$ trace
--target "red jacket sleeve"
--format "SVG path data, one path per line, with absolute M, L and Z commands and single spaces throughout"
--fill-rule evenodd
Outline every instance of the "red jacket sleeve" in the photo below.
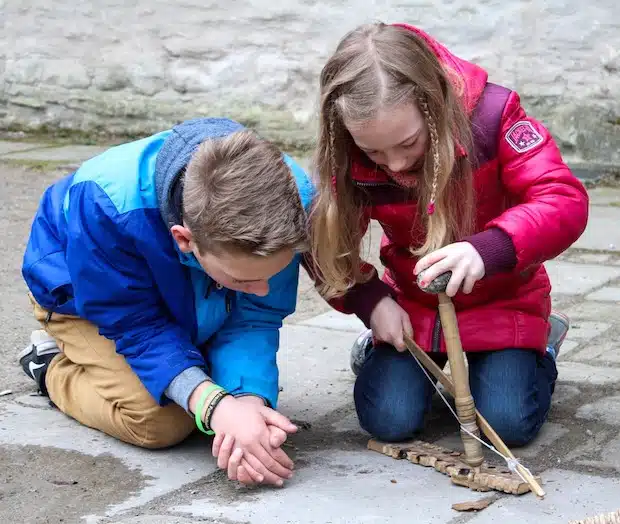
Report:
M 504 109 L 498 149 L 499 168 L 502 184 L 506 188 L 511 206 L 499 216 L 487 224 L 486 228 L 497 227 L 509 235 L 514 245 L 517 258 L 516 270 L 522 271 L 533 265 L 539 264 L 556 257 L 572 245 L 583 233 L 587 224 L 589 209 L 589 197 L 584 186 L 563 161 L 558 147 L 548 130 L 539 122 L 527 115 L 521 105 L 518 94 L 513 92 L 510 96 Z

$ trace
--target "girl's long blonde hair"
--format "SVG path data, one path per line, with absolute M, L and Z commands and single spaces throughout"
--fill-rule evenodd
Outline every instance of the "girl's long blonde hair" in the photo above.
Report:
M 311 219 L 313 268 L 318 279 L 317 289 L 327 299 L 340 296 L 357 283 L 366 281 L 370 275 L 362 272 L 360 250 L 363 235 L 360 227 L 364 204 L 361 191 L 354 186 L 350 176 L 351 152 L 355 145 L 343 121 L 360 122 L 372 119 L 379 109 L 411 102 L 417 103 L 425 119 L 430 136 L 421 179 L 417 187 L 418 209 L 425 221 L 426 237 L 423 245 L 411 245 L 413 256 L 422 256 L 469 234 L 473 228 L 474 202 L 471 166 L 467 157 L 455 155 L 457 144 L 471 154 L 471 132 L 470 123 L 452 83 L 456 77 L 442 67 L 437 58 L 420 37 L 405 28 L 378 23 L 359 27 L 345 35 L 320 74 L 320 115 L 318 143 L 314 162 L 319 181 Z M 426 209 L 433 196 L 435 212 L 427 216 Z

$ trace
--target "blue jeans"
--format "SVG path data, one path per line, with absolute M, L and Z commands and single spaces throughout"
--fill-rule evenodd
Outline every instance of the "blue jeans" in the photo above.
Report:
M 537 434 L 547 417 L 557 377 L 557 369 L 554 359 L 548 355 L 543 356 L 533 351 L 521 349 L 506 349 L 502 350 L 468 354 L 470 383 L 470 388 L 477 408 L 508 446 L 522 446 L 531 441 Z M 423 428 L 424 419 L 430 408 L 434 388 L 409 352 L 399 353 L 391 345 L 381 344 L 371 350 L 358 375 L 354 389 L 355 406 L 361 427 L 374 437 L 384 441 L 395 442 L 410 439 Z M 447 355 L 433 355 L 434 360 L 442 367 L 447 360 Z

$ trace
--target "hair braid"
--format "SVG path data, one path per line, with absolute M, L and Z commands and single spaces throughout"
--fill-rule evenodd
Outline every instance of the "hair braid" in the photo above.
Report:
M 433 173 L 430 197 L 427 210 L 429 215 L 432 215 L 434 212 L 438 181 L 440 170 L 439 147 L 439 141 L 437 129 L 433 118 L 430 113 L 426 99 L 423 97 L 419 97 L 419 102 L 428 127 L 431 140 L 431 151 L 433 158 Z

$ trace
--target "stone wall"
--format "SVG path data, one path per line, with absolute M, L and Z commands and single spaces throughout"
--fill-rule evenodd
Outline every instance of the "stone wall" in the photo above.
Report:
M 280 2 L 261 0 L 152 0 L 133 3 L 116 0 L 73 2 L 66 0 L 0 0 L 3 29 L 0 33 L 0 126 L 33 129 L 45 127 L 138 134 L 154 131 L 190 116 L 224 114 L 254 125 L 266 134 L 294 144 L 307 144 L 313 137 L 317 81 L 321 66 L 341 36 L 358 23 L 379 19 L 387 22 L 404 21 L 421 26 L 442 41 L 457 54 L 487 67 L 492 79 L 519 91 L 528 110 L 548 124 L 567 154 L 581 160 L 620 163 L 620 5 L 617 0 L 598 0 L 588 3 L 575 0 L 482 0 L 340 1 L 288 0 Z

